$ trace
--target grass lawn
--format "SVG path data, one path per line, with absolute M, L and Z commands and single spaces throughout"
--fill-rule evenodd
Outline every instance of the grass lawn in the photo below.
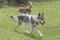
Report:
M 39 38 L 38 35 L 39 34 L 35 32 L 37 31 L 33 31 L 33 33 L 29 34 L 26 33 L 24 29 L 24 25 L 25 27 L 24 23 L 20 26 L 17 28 L 17 32 L 14 31 L 14 27 L 16 23 L 17 22 L 15 22 L 9 17 L 12 15 L 16 15 L 16 16 L 20 14 L 17 12 L 17 8 L 12 7 L 8 8 L 1 8 L 0 11 L 0 40 L 60 40 L 60 1 L 55 1 L 53 2 L 49 2 L 45 3 L 44 1 L 44 3 L 40 3 L 34 4 L 32 10 L 32 14 L 38 14 L 40 12 L 44 12 L 45 20 L 46 21 L 45 25 L 42 26 L 41 23 L 39 26 L 38 24 L 38 29 L 42 32 L 43 36 L 43 38 Z

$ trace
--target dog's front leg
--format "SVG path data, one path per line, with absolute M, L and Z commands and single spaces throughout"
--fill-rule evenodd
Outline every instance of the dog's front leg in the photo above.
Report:
M 44 36 L 43 35 L 38 29 L 36 25 L 33 25 L 33 29 L 37 31 L 40 36 Z

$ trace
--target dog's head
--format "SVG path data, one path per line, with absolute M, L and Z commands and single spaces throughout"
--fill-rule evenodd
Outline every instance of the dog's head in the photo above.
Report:
M 39 21 L 43 26 L 44 22 L 45 24 L 44 13 L 42 13 L 40 14 L 39 12 L 37 19 L 39 19 Z
M 19 7 L 18 12 L 23 12 L 24 10 L 24 8 L 23 7 Z

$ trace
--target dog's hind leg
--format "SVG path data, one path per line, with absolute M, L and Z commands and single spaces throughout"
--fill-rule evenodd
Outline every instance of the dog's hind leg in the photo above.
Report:
M 25 31 L 28 33 L 30 33 L 34 30 L 33 29 L 32 25 L 29 26 L 31 26 L 31 30 L 29 32 L 28 30 L 29 24 L 27 23 L 25 27 Z
M 15 32 L 17 28 L 17 27 L 23 23 L 19 21 L 18 21 L 14 29 Z

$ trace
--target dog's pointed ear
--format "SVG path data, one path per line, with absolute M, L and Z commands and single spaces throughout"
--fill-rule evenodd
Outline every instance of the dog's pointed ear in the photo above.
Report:
M 41 14 L 44 15 L 44 12 Z
M 38 17 L 39 16 L 42 14 L 38 13 Z

